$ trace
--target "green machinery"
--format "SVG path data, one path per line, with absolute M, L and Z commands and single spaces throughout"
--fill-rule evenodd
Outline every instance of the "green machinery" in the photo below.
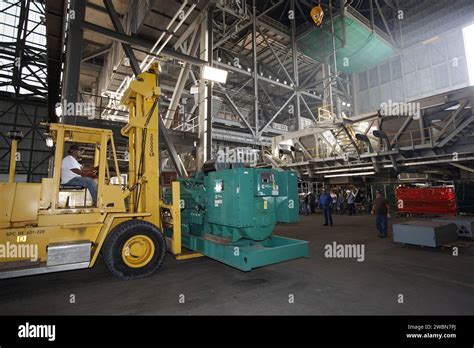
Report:
M 308 242 L 274 235 L 272 234 L 278 222 L 291 223 L 299 220 L 298 210 L 297 176 L 295 172 L 250 168 L 234 168 L 206 173 L 198 172 L 194 177 L 177 179 L 180 183 L 181 226 L 182 246 L 189 249 L 244 271 L 248 271 L 257 267 L 308 256 Z M 165 234 L 169 237 L 173 231 L 165 229 Z M 167 193 L 166 197 L 170 202 L 172 193 Z

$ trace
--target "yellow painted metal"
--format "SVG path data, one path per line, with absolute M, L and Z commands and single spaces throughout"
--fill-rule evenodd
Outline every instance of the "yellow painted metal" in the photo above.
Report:
M 145 235 L 135 235 L 128 239 L 123 246 L 121 256 L 122 254 L 122 259 L 126 265 L 132 268 L 140 268 L 146 266 L 150 262 L 154 255 L 155 251 L 155 247 L 153 242 L 151 238 Z
M 155 213 L 143 219 L 150 222 L 162 230 L 162 224 L 160 210 L 159 167 L 158 145 L 159 141 L 158 132 L 158 99 L 160 95 L 160 90 L 157 86 L 157 79 L 158 65 L 152 67 L 152 71 L 140 74 L 137 80 L 131 82 L 121 101 L 129 110 L 129 122 L 121 131 L 122 135 L 129 138 L 129 152 L 133 154 L 133 163 L 131 158 L 130 164 L 133 171 L 129 173 L 130 184 L 136 187 L 133 197 L 133 201 L 132 212 L 140 212 L 153 211 Z
M 320 5 L 313 7 L 310 12 L 310 15 L 314 22 L 318 27 L 320 27 L 324 18 L 324 11 L 321 5 Z
M 12 222 L 28 222 L 33 223 L 37 220 L 37 216 L 39 205 L 41 189 L 41 184 L 30 183 L 17 183 L 16 188 L 12 210 L 11 219 Z
M 319 107 L 318 110 L 318 123 L 332 120 L 333 118 L 332 114 L 330 110 L 331 105 L 324 105 L 323 107 Z
M 172 222 L 173 226 L 173 233 L 172 237 L 167 238 L 167 245 L 170 252 L 174 255 L 181 254 L 182 249 L 181 242 L 181 220 L 180 197 L 180 182 L 172 182 L 172 188 L 173 200 L 171 205 L 162 203 L 161 206 L 166 209 L 171 213 Z
M 14 183 L 14 179 L 16 166 L 16 160 L 17 146 L 18 142 L 17 139 L 12 139 L 11 150 L 10 159 L 9 178 L 8 182 L 10 183 Z
M 188 253 L 183 253 L 176 255 L 175 256 L 176 260 L 185 260 L 192 259 L 200 257 L 203 257 L 204 255 L 200 253 L 196 252 L 192 252 Z
M 91 266 L 93 265 L 107 234 L 118 222 L 133 218 L 142 218 L 148 214 L 135 215 L 127 212 L 124 200 L 128 192 L 119 185 L 111 185 L 105 181 L 107 161 L 107 142 L 113 142 L 111 130 L 89 128 L 60 124 L 50 124 L 50 132 L 55 142 L 55 164 L 52 178 L 44 178 L 41 183 L 0 183 L 0 194 L 2 201 L 0 208 L 0 244 L 7 245 L 7 241 L 11 246 L 19 241 L 37 246 L 39 261 L 47 261 L 47 247 L 53 243 L 71 243 L 79 241 L 90 241 L 92 245 Z M 58 205 L 62 157 L 67 147 L 66 142 L 77 142 L 82 143 L 90 143 L 96 146 L 98 156 L 99 172 L 98 184 L 100 195 L 97 206 L 93 207 L 70 207 L 62 208 Z M 118 174 L 118 167 L 114 148 L 112 146 L 112 153 Z M 16 261 L 10 258 L 3 258 L 0 263 Z
M 0 186 L 0 192 L 1 196 L 2 204 L 0 204 L 0 228 L 6 228 L 10 226 L 11 222 L 11 217 L 15 195 L 16 187 L 16 183 L 2 183 Z
M 183 252 L 182 248 L 181 223 L 181 211 L 180 188 L 180 182 L 172 182 L 172 204 L 166 204 L 162 202 L 161 207 L 168 210 L 171 214 L 172 224 L 172 236 L 166 238 L 167 246 L 169 251 L 174 255 L 177 260 L 183 260 L 195 258 L 203 256 L 203 254 L 195 252 Z

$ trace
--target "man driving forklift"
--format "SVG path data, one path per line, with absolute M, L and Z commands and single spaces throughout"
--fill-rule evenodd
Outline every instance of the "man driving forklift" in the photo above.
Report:
M 83 150 L 80 146 L 74 144 L 69 147 L 68 155 L 62 160 L 61 169 L 61 185 L 76 186 L 89 189 L 94 205 L 96 205 L 97 199 L 97 182 L 93 179 L 97 178 L 97 168 L 85 168 L 81 165 Z

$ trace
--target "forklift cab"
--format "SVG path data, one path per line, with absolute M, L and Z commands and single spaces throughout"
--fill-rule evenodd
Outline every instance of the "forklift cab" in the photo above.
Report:
M 84 241 L 84 245 L 97 247 L 93 242 L 97 239 L 105 220 L 109 215 L 126 214 L 125 200 L 129 191 L 112 178 L 111 174 L 120 175 L 113 139 L 113 134 L 111 130 L 90 128 L 61 124 L 50 124 L 49 129 L 49 136 L 53 139 L 55 146 L 54 166 L 51 177 L 42 179 L 41 183 L 23 183 L 14 181 L 15 156 L 11 156 L 11 174 L 8 183 L 0 183 L 0 193 L 3 203 L 0 207 L 0 227 L 3 231 L 0 236 L 3 240 L 28 242 L 38 245 L 39 260 L 46 260 L 52 245 L 68 243 L 72 241 Z M 97 204 L 93 206 L 90 194 L 80 187 L 69 187 L 60 185 L 61 167 L 65 149 L 73 144 L 85 144 L 94 150 L 94 165 L 98 166 L 97 184 L 98 188 Z M 14 260 L 7 259 L 3 261 L 9 262 Z
M 60 186 L 59 190 L 58 207 L 61 208 L 90 207 L 95 206 L 90 191 L 84 186 L 75 185 L 65 181 L 63 177 L 63 172 L 61 169 Z M 80 151 L 83 161 L 79 161 L 82 167 L 92 167 L 93 165 L 88 161 L 84 161 L 84 157 L 85 147 L 90 148 L 89 144 L 80 144 L 78 150 Z M 69 147 L 69 150 L 63 154 L 63 161 L 68 156 L 72 156 L 72 153 L 71 149 L 73 145 L 79 145 L 74 143 L 71 144 L 65 143 L 65 148 Z M 98 160 L 97 155 L 98 149 L 97 144 L 93 149 L 92 161 L 98 165 Z M 90 158 L 89 153 L 86 159 Z
M 50 129 L 50 134 L 55 144 L 54 168 L 52 172 L 52 178 L 44 179 L 46 186 L 42 192 L 51 198 L 43 197 L 52 209 L 88 209 L 111 210 L 116 211 L 117 207 L 121 211 L 125 211 L 122 183 L 125 184 L 121 178 L 114 144 L 112 130 L 96 129 L 60 124 L 51 124 Z M 93 167 L 99 167 L 96 180 L 98 189 L 96 206 L 93 204 L 92 197 L 88 189 L 83 187 L 70 185 L 61 182 L 61 167 L 63 158 L 67 155 L 67 149 L 74 144 L 92 149 L 92 154 L 87 155 L 89 161 L 88 166 Z

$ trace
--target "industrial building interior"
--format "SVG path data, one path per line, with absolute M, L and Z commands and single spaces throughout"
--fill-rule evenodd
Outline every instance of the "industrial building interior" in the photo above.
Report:
M 468 0 L 5 0 L 0 2 L 0 193 L 0 306 L 2 315 L 474 315 L 474 261 L 474 1 Z M 76 184 L 64 180 L 65 159 L 70 157 L 83 167 L 70 169 Z

